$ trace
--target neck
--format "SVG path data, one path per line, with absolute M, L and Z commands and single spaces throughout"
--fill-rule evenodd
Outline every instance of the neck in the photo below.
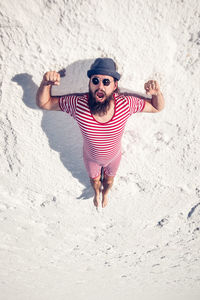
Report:
M 93 114 L 93 118 L 98 122 L 102 123 L 106 123 L 110 121 L 113 117 L 115 113 L 115 103 L 113 99 L 110 104 L 110 106 L 106 113 L 104 114 L 99 113 Z
M 114 101 L 115 100 L 111 99 L 107 108 L 106 111 L 100 111 L 93 114 L 94 115 L 96 116 L 97 115 L 100 117 L 106 116 L 112 114 L 114 110 Z

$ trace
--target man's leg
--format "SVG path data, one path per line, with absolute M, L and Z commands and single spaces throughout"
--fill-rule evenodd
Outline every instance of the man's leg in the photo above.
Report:
M 121 152 L 105 167 L 104 168 L 104 178 L 103 183 L 102 200 L 102 207 L 104 207 L 107 205 L 108 201 L 108 193 L 111 188 L 113 184 L 115 175 L 116 175 L 120 163 L 121 157 Z
M 106 174 L 103 180 L 103 184 L 102 199 L 102 206 L 103 208 L 107 205 L 108 201 L 108 193 L 112 186 L 114 181 L 114 176 L 108 176 Z
M 90 178 L 90 181 L 95 193 L 94 198 L 94 200 L 93 201 L 95 206 L 98 207 L 99 203 L 100 192 L 101 184 L 100 177 L 102 176 L 97 176 L 99 177 L 92 179 L 94 178 Z
M 95 206 L 98 207 L 100 194 L 101 182 L 100 180 L 101 176 L 101 167 L 96 163 L 88 157 L 87 153 L 84 150 L 83 155 L 83 157 L 86 169 L 90 179 L 90 182 L 93 188 L 95 193 L 93 201 Z

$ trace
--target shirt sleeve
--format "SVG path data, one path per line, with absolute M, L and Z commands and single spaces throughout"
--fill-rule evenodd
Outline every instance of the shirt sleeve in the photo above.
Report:
M 128 101 L 129 106 L 130 110 L 130 115 L 131 115 L 135 113 L 140 112 L 144 109 L 145 105 L 145 101 L 144 99 L 133 96 L 126 96 L 126 98 Z
M 78 97 L 77 95 L 65 95 L 67 96 L 63 96 L 59 98 L 59 105 L 61 110 L 69 114 L 74 118 L 76 117 L 76 109 L 77 105 Z

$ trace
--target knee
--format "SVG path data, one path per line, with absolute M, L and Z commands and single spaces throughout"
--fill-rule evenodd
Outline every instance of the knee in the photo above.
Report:
M 113 184 L 114 178 L 106 178 L 105 176 L 104 180 L 105 184 L 109 185 Z
M 90 182 L 93 184 L 98 184 L 100 181 L 100 177 L 96 177 L 98 178 L 90 178 Z

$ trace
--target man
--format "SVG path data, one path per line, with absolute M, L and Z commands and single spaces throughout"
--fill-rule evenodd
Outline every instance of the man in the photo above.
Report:
M 108 193 L 113 184 L 114 178 L 118 169 L 121 157 L 121 140 L 125 125 L 129 117 L 136 112 L 149 112 L 153 113 L 161 111 L 164 107 L 164 99 L 157 82 L 153 80 L 147 82 L 144 86 L 147 94 L 152 95 L 152 99 L 148 100 L 128 95 L 118 94 L 118 82 L 120 78 L 120 74 L 116 70 L 116 63 L 110 58 L 97 58 L 91 66 L 87 73 L 89 79 L 89 93 L 68 95 L 60 97 L 52 97 L 50 91 L 52 85 L 59 85 L 60 81 L 60 75 L 55 71 L 50 71 L 45 73 L 42 81 L 37 93 L 37 104 L 40 108 L 48 110 L 61 110 L 69 114 L 77 121 L 83 136 L 83 156 L 86 169 L 90 178 L 91 184 L 94 190 L 94 205 L 98 208 L 100 199 L 100 194 L 102 191 L 102 207 L 106 207 L 108 200 Z M 101 187 L 101 169 L 103 166 L 104 178 Z

